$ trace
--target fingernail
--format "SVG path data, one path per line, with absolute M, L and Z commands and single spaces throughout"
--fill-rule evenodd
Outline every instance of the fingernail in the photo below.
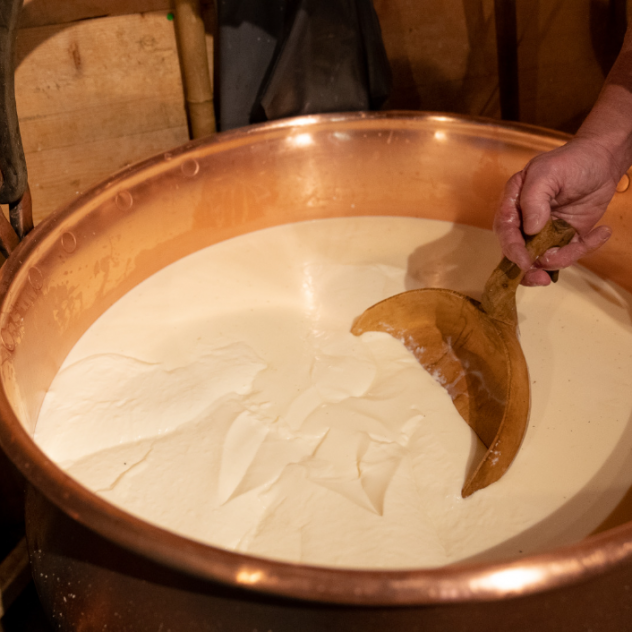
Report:
M 549 257 L 554 255 L 559 251 L 559 247 L 554 247 L 545 252 L 540 258 L 541 261 L 548 261 Z
M 528 270 L 532 267 L 532 262 L 530 261 L 529 257 L 524 248 L 517 244 L 514 244 L 507 249 L 507 256 L 510 260 L 516 264 L 523 270 Z

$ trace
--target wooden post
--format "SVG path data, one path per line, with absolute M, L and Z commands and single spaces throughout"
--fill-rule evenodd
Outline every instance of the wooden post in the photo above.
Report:
M 215 117 L 213 103 L 213 92 L 208 65 L 204 23 L 201 14 L 201 8 L 199 0 L 174 0 L 175 22 L 175 30 L 182 73 L 191 138 L 197 138 L 211 134 L 216 131 Z

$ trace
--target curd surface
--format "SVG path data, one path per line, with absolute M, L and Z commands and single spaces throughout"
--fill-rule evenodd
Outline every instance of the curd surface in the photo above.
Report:
M 400 342 L 385 334 L 369 333 L 357 338 L 348 332 L 354 319 L 371 305 L 400 291 L 422 287 L 449 287 L 476 298 L 501 255 L 490 231 L 438 221 L 395 217 L 353 217 L 289 224 L 237 237 L 183 258 L 144 281 L 103 314 L 72 349 L 46 396 L 35 431 L 36 443 L 71 476 L 109 501 L 152 523 L 213 545 L 272 558 L 312 564 L 361 568 L 433 567 L 468 559 L 491 560 L 531 553 L 578 540 L 594 531 L 613 511 L 632 484 L 632 300 L 629 294 L 580 267 L 563 271 L 558 285 L 518 290 L 521 341 L 531 377 L 532 409 L 524 444 L 502 480 L 464 500 L 459 494 L 469 467 L 485 449 L 456 411 L 444 389 L 422 368 Z

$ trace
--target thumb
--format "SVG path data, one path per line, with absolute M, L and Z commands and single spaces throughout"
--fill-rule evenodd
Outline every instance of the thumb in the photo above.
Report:
M 519 200 L 523 224 L 523 229 L 526 234 L 531 235 L 539 233 L 544 227 L 551 215 L 551 202 L 556 198 L 549 183 L 544 178 L 531 175 L 527 171 Z

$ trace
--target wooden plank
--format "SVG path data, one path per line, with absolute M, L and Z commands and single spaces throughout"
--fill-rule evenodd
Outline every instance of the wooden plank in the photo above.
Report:
M 468 2 L 430 0 L 421 3 L 416 0 L 375 0 L 374 4 L 380 20 L 385 44 L 393 70 L 393 94 L 386 107 L 412 109 L 437 109 L 476 115 L 499 117 L 498 87 L 493 0 L 474 0 Z M 617 25 L 608 14 L 610 3 L 587 0 L 552 0 L 538 3 L 517 2 L 519 43 L 518 48 L 521 121 L 573 132 L 594 103 L 613 57 L 612 43 Z M 628 2 L 628 14 L 632 16 L 632 3 Z
M 16 91 L 20 118 L 26 118 L 52 112 L 78 112 L 88 104 L 109 104 L 152 98 L 159 99 L 182 91 L 173 25 L 164 11 L 151 14 L 115 17 L 91 20 L 65 25 L 24 29 L 18 32 L 17 50 Z
M 123 167 L 188 141 L 188 132 L 173 23 L 167 19 L 167 11 L 153 13 L 117 16 L 58 25 L 22 29 L 18 35 L 17 54 L 21 62 L 16 71 L 16 98 L 33 199 L 34 218 L 37 222 L 60 205 Z
M 36 224 L 61 205 L 71 202 L 73 198 L 124 167 L 179 145 L 188 139 L 186 124 L 181 127 L 106 139 L 84 144 L 28 154 L 27 159 L 29 178 L 33 200 L 34 219 Z
M 55 148 L 74 146 L 101 140 L 158 131 L 164 129 L 177 128 L 186 131 L 186 120 L 183 114 L 183 103 L 181 95 L 167 95 L 162 99 L 139 99 L 123 103 L 87 105 L 80 110 L 73 112 L 55 112 L 21 119 L 20 124 L 25 153 L 41 152 Z M 188 140 L 188 135 L 182 141 Z M 141 111 L 143 116 L 138 116 Z
M 168 10 L 172 7 L 170 0 L 25 0 L 19 25 L 23 28 L 66 23 L 92 18 L 141 13 L 163 10 Z
M 374 5 L 380 21 L 384 43 L 391 64 L 393 76 L 393 91 L 385 108 L 439 110 L 490 116 L 499 116 L 498 85 L 495 50 L 495 36 L 493 12 L 493 0 L 483 0 L 465 3 L 460 0 L 446 0 L 420 3 L 416 0 L 375 0 Z
M 532 6 L 523 3 L 517 3 L 518 13 L 521 107 L 522 121 L 570 132 L 575 131 L 596 100 L 607 71 L 608 62 L 601 57 L 600 50 L 607 46 L 609 36 L 605 28 L 604 15 L 600 16 L 597 10 L 600 3 L 605 9 L 608 2 L 594 3 L 589 0 L 552 0 Z

